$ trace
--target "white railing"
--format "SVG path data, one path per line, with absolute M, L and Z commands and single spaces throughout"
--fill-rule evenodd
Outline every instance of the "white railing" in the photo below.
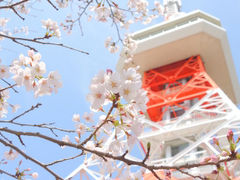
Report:
M 186 163 L 191 164 L 199 162 L 200 159 L 206 156 L 207 156 L 207 152 L 204 150 L 202 151 L 200 151 L 189 153 L 184 156 L 178 160 L 175 164 L 175 165 L 179 165 L 186 164 Z M 174 158 L 172 157 L 168 158 L 166 158 L 155 160 L 153 160 L 149 162 L 150 164 L 159 165 L 167 164 L 169 162 Z

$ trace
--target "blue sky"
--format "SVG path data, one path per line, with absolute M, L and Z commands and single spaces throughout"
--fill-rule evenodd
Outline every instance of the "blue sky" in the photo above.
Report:
M 82 115 L 84 112 L 89 111 L 89 104 L 86 100 L 86 96 L 91 78 L 100 70 L 110 68 L 114 70 L 118 59 L 118 55 L 111 55 L 104 47 L 104 41 L 108 35 L 116 36 L 115 29 L 108 24 L 97 23 L 94 19 L 90 22 L 83 20 L 82 25 L 84 36 L 82 36 L 78 27 L 73 32 L 69 37 L 64 32 L 61 41 L 66 44 L 82 50 L 88 51 L 91 55 L 86 55 L 58 47 L 37 46 L 47 66 L 47 70 L 58 70 L 62 77 L 63 85 L 58 94 L 51 96 L 42 97 L 38 99 L 34 99 L 32 93 L 27 93 L 22 89 L 20 89 L 20 94 L 12 96 L 9 101 L 21 105 L 20 113 L 39 102 L 43 104 L 40 108 L 18 120 L 22 122 L 40 123 L 45 122 L 56 122 L 57 126 L 69 129 L 74 128 L 73 122 L 71 121 L 73 113 L 78 113 Z M 228 1 L 210 0 L 183 0 L 183 4 L 182 11 L 188 12 L 199 9 L 208 13 L 220 19 L 223 27 L 227 30 L 228 37 L 238 77 L 240 77 L 240 55 L 239 46 L 240 38 L 239 34 L 240 30 L 239 12 L 240 8 L 240 1 L 236 0 Z M 55 145 L 47 143 L 39 139 L 23 138 L 27 145 L 25 150 L 36 158 L 45 162 L 49 162 L 53 160 L 60 159 L 66 156 L 68 157 L 78 153 L 68 148 L 61 149 Z M 30 13 L 25 22 L 23 22 L 15 16 L 11 15 L 10 26 L 14 27 L 17 23 L 17 26 L 31 24 L 30 30 L 34 35 L 38 35 L 39 33 L 44 34 L 44 29 L 41 28 L 40 20 L 50 18 L 61 21 L 67 13 L 61 12 L 57 16 L 54 10 L 46 3 Z M 12 44 L 6 41 L 0 43 L 3 49 L 0 53 L 0 55 L 4 63 L 8 64 L 21 53 L 27 54 L 27 49 Z M 80 159 L 74 161 L 65 163 L 61 166 L 58 165 L 53 167 L 55 171 L 60 173 L 60 175 L 65 176 L 77 167 L 81 163 Z M 33 171 L 38 171 L 40 175 L 38 179 L 52 179 L 47 172 L 43 171 L 37 166 L 30 163 L 24 159 L 23 167 L 32 167 Z M 137 25 L 130 28 L 130 33 L 146 27 L 141 25 Z M 16 166 L 16 162 L 10 162 L 11 167 Z M 0 155 L 4 150 L 0 144 Z M 59 140 L 65 134 L 59 133 Z M 5 179 L 4 176 L 0 176 L 0 180 Z M 35 16 L 40 13 L 40 18 Z M 50 135 L 49 131 L 44 133 Z M 5 16 L 4 12 L 1 16 Z M 17 158 L 19 160 L 24 158 Z

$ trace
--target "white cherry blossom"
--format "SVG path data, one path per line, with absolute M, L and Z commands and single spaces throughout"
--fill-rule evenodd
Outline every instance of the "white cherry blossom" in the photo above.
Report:
M 111 74 L 108 79 L 106 83 L 106 85 L 107 89 L 113 92 L 114 93 L 118 93 L 120 89 L 121 83 L 121 78 L 119 73 L 115 72 Z
M 80 115 L 78 114 L 74 114 L 72 120 L 72 121 L 76 122 L 80 122 Z
M 86 126 L 84 124 L 80 123 L 75 125 L 76 127 L 76 131 L 79 136 L 83 135 L 84 134 L 86 130 Z
M 86 111 L 83 115 L 83 119 L 84 119 L 88 122 L 94 122 L 94 118 L 93 120 L 94 113 L 92 112 L 88 113 Z
M 45 63 L 41 61 L 42 62 L 36 63 L 34 63 L 32 67 L 32 72 L 33 76 L 42 76 L 45 72 L 46 74 L 46 67 Z
M 58 39 L 61 35 L 61 33 L 58 25 L 57 22 L 50 19 L 46 19 L 48 20 L 42 20 L 42 27 L 46 29 L 47 31 L 47 35 L 54 36 L 58 37 Z
M 20 107 L 21 106 L 17 104 L 15 105 L 10 106 L 12 107 L 12 112 L 15 113 Z
M 104 6 L 99 6 L 101 7 L 96 7 L 94 10 L 96 14 L 96 18 L 97 20 L 102 22 L 106 22 L 110 15 L 110 9 Z
M 131 83 L 133 82 L 127 81 L 123 84 L 122 85 L 120 89 L 120 95 L 123 96 L 124 99 L 129 102 L 132 100 L 134 100 L 136 96 L 136 90 L 140 88 L 141 88 L 141 84 L 137 82 Z
M 87 99 L 91 104 L 91 109 L 94 111 L 100 110 L 98 109 L 102 107 L 101 106 L 105 103 L 106 97 L 106 89 L 104 85 L 100 84 L 98 85 L 92 85 L 90 88 L 91 90 L 92 91 L 88 94 Z
M 9 67 L 5 65 L 0 65 L 0 78 L 8 78 L 10 75 L 9 71 Z
M 8 160 L 13 160 L 17 158 L 18 154 L 17 152 L 12 150 L 11 148 L 10 150 L 5 152 L 4 155 L 4 157 Z
M 95 145 L 93 141 L 88 141 L 85 146 L 85 148 L 93 150 L 95 149 Z
M 4 18 L 0 18 L 0 25 L 1 27 L 5 27 L 7 23 L 9 20 L 10 19 Z
M 37 174 L 39 173 L 36 172 L 32 173 L 32 177 L 33 179 L 37 179 L 39 175 Z
M 46 95 L 50 95 L 52 91 L 52 88 L 51 90 L 49 82 L 47 78 L 44 78 L 40 79 L 37 86 L 37 90 L 35 92 L 35 97 Z

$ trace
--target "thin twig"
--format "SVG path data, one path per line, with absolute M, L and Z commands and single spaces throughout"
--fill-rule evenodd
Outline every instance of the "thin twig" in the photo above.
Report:
M 31 42 L 44 45 L 50 45 L 62 47 L 68 49 L 82 53 L 89 55 L 89 53 L 88 52 L 73 48 L 74 47 L 67 46 L 61 43 L 57 43 L 47 42 L 36 40 L 36 37 L 35 40 L 33 39 L 24 38 L 16 37 L 9 36 L 4 34 L 0 33 L 0 37 L 3 37 L 11 40 L 16 43 L 33 50 L 36 52 L 37 50 L 34 48 L 26 44 L 19 42 L 20 41 L 24 41 Z
M 43 105 L 40 103 L 38 103 L 34 106 L 33 106 L 29 109 L 22 113 L 10 120 L 8 121 L 11 122 L 12 122 L 19 118 L 32 111 L 37 108 L 39 108 L 39 106 Z
M 115 100 L 112 104 L 112 105 L 109 111 L 108 112 L 107 116 L 106 117 L 100 125 L 94 130 L 92 134 L 81 143 L 82 146 L 88 142 L 90 140 L 91 140 L 92 137 L 97 133 L 100 128 L 108 122 L 108 119 L 116 105 L 116 101 Z
M 16 151 L 24 157 L 29 160 L 42 167 L 43 168 L 55 177 L 55 178 L 60 180 L 61 178 L 61 180 L 64 178 L 62 178 L 50 169 L 45 165 L 43 164 L 39 161 L 35 159 L 28 155 L 17 147 L 12 144 L 11 144 L 7 142 L 2 139 L 0 139 L 0 143 L 1 143 L 6 146 L 10 147 Z
M 83 152 L 75 156 L 71 157 L 58 160 L 52 162 L 47 164 L 44 165 L 46 166 L 51 166 L 56 164 L 59 163 L 69 160 L 71 160 L 81 156 L 85 153 L 82 151 Z
M 6 9 L 14 7 L 26 2 L 30 0 L 23 0 L 21 1 L 20 1 L 16 3 L 10 5 L 4 6 L 0 6 L 0 9 Z
M 29 0 L 23 0 L 21 1 L 20 1 L 16 3 L 10 5 L 4 6 L 0 6 L 0 9 L 11 9 L 17 16 L 23 20 L 25 19 L 19 14 L 15 8 L 15 6 L 17 6 L 24 3 L 28 1 Z
M 0 170 L 0 174 L 5 174 L 13 178 L 17 179 L 17 177 L 16 176 L 5 171 L 1 169 Z
M 11 85 L 5 88 L 1 89 L 0 90 L 1 93 L 3 91 L 11 88 L 11 89 L 18 84 L 14 84 L 12 85 Z
M 58 128 L 54 126 L 51 125 L 55 123 L 51 123 L 35 124 L 29 124 L 23 123 L 13 122 L 10 120 L 0 120 L 0 123 L 8 123 L 10 124 L 28 127 L 34 127 L 38 128 L 49 129 L 50 131 L 52 130 L 56 130 L 69 133 L 73 133 L 77 132 L 75 130 L 67 129 Z
M 200 176 L 195 176 L 183 170 L 179 169 L 176 169 L 183 174 L 184 174 L 193 178 L 198 178 L 203 180 L 206 179 Z
M 52 0 L 47 0 L 47 1 L 54 9 L 59 10 L 51 1 Z
M 11 84 L 7 81 L 4 79 L 0 79 L 8 85 L 11 86 Z M 16 93 L 18 93 L 18 91 L 14 88 L 12 87 L 11 89 Z

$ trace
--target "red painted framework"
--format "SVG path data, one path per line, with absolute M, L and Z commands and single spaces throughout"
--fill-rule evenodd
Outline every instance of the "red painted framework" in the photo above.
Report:
M 217 88 L 217 86 L 213 80 L 209 76 L 206 72 L 203 62 L 200 56 L 193 56 L 189 58 L 170 64 L 150 70 L 145 72 L 143 78 L 143 88 L 147 90 L 148 92 L 149 101 L 147 105 L 148 107 L 148 115 L 152 121 L 161 121 L 165 112 L 169 110 L 173 113 L 176 118 L 177 115 L 173 107 L 177 107 L 181 109 L 187 110 L 189 108 L 185 106 L 184 107 L 183 102 L 187 100 L 200 99 L 205 96 L 208 90 L 215 88 Z M 185 83 L 183 83 L 183 79 L 185 79 Z

